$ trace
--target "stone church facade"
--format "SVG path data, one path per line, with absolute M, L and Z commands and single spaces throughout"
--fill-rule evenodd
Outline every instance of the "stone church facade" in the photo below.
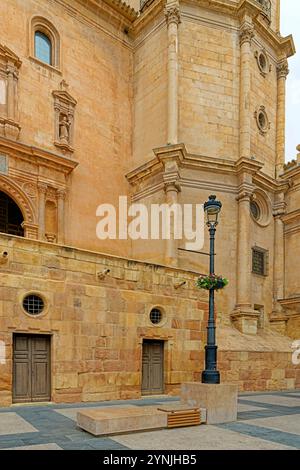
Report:
M 96 236 L 96 207 L 107 202 L 117 207 L 121 195 L 144 205 L 204 203 L 209 194 L 217 194 L 223 205 L 216 238 L 217 272 L 229 278 L 229 286 L 217 296 L 217 334 L 221 380 L 239 384 L 241 390 L 269 390 L 292 389 L 300 386 L 300 369 L 292 363 L 292 341 L 300 338 L 300 283 L 297 263 L 300 253 L 300 156 L 285 164 L 285 91 L 289 57 L 295 53 L 293 38 L 280 36 L 280 0 L 149 0 L 140 4 L 138 0 L 16 0 L 1 0 L 0 42 L 0 405 L 37 401 L 73 402 L 139 397 L 146 394 L 177 393 L 182 382 L 199 380 L 203 365 L 208 303 L 206 294 L 194 288 L 198 273 L 207 273 L 207 257 L 179 250 L 185 241 L 169 240 L 99 240 Z M 208 236 L 203 251 L 208 251 Z

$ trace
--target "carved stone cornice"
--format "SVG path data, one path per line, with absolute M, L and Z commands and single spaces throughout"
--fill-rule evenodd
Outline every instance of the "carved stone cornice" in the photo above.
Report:
M 277 78 L 279 79 L 284 78 L 282 79 L 286 79 L 288 74 L 289 74 L 288 62 L 285 58 L 284 60 L 280 62 L 277 66 Z
M 264 164 L 254 159 L 244 158 L 246 157 L 241 157 L 235 164 L 235 169 L 238 174 L 243 173 L 248 173 L 252 175 L 256 174 L 263 168 Z
M 167 5 L 164 11 L 165 16 L 166 20 L 168 26 L 173 23 L 175 23 L 177 26 L 181 21 L 179 5 L 177 4 L 173 4 L 171 5 Z
M 0 151 L 19 159 L 42 166 L 60 171 L 66 174 L 70 173 L 78 166 L 78 162 L 67 157 L 56 154 L 46 151 L 42 149 L 31 146 L 18 142 L 12 141 L 0 136 Z
M 295 222 L 299 222 L 300 220 L 300 209 L 298 209 L 296 210 L 286 214 L 283 216 L 283 220 L 285 224 L 290 224 Z
M 6 46 L 1 44 L 0 45 L 0 62 L 4 62 L 7 66 L 7 71 L 14 71 L 15 69 L 19 69 L 21 66 L 22 62 L 17 55 Z
M 243 23 L 240 29 L 240 44 L 241 46 L 246 43 L 252 44 L 251 43 L 251 42 L 254 36 L 254 28 L 252 24 L 248 23 Z

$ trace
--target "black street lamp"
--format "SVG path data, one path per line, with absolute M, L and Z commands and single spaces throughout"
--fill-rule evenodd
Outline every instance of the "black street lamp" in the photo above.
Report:
M 213 288 L 209 290 L 209 313 L 207 331 L 207 344 L 205 347 L 205 369 L 202 373 L 202 383 L 211 384 L 220 384 L 220 374 L 217 368 L 217 349 L 215 335 L 215 329 L 214 294 L 214 290 Z M 215 239 L 216 227 L 218 223 L 218 216 L 221 210 L 222 204 L 219 200 L 218 202 L 215 195 L 211 195 L 208 200 L 204 205 L 204 210 L 206 214 L 206 223 L 209 229 L 210 237 L 210 275 L 214 275 L 215 245 Z

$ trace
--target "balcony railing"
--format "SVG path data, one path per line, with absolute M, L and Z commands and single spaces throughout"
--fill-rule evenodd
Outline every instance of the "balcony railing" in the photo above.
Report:
M 268 18 L 271 19 L 271 6 L 272 8 L 271 0 L 256 0 L 260 5 L 263 11 Z

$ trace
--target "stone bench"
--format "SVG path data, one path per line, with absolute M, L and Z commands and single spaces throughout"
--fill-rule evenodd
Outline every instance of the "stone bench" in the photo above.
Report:
M 169 405 L 153 406 L 110 407 L 96 408 L 80 410 L 77 414 L 77 423 L 80 428 L 96 436 L 100 436 L 158 429 L 199 425 L 205 420 L 201 419 L 205 410 L 201 410 L 197 407 L 173 403 Z
M 167 428 L 167 414 L 164 412 L 157 409 L 157 407 L 146 406 L 136 407 L 125 408 L 117 407 L 119 408 L 110 407 L 94 409 L 86 409 L 77 413 L 77 423 L 79 427 L 96 436 L 116 434 L 131 432 Z

